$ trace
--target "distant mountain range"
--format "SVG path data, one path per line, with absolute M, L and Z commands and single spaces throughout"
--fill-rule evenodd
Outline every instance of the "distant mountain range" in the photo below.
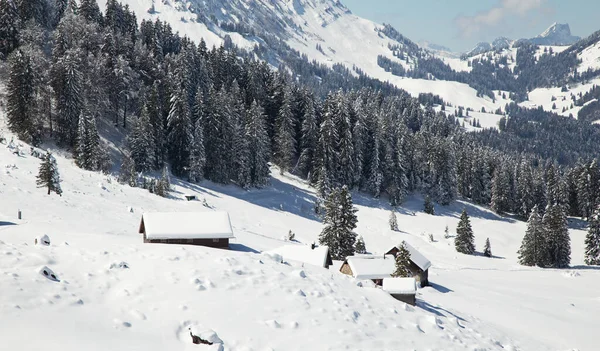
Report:
M 520 42 L 526 41 L 536 45 L 563 46 L 571 45 L 580 40 L 581 38 L 577 36 L 573 36 L 571 33 L 570 26 L 567 24 L 554 23 L 542 33 L 534 38 L 517 40 Z M 485 42 L 480 42 L 472 49 L 464 54 L 467 56 L 473 56 L 490 51 L 503 49 L 511 47 L 516 41 L 514 41 L 505 37 L 499 37 L 491 43 Z

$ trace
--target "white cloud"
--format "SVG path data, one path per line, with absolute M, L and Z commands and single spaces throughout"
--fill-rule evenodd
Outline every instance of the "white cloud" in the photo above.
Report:
M 541 9 L 545 0 L 501 0 L 496 6 L 486 11 L 481 12 L 473 16 L 458 16 L 455 21 L 462 37 L 471 37 L 479 33 L 487 28 L 498 26 L 507 17 L 516 15 L 521 17 L 525 16 L 532 11 Z

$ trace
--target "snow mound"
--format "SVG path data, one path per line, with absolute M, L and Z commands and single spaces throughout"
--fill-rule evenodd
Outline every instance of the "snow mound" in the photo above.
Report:
M 112 263 L 109 268 L 110 269 L 128 269 L 130 268 L 128 263 L 123 261 L 116 263 Z
M 44 267 L 39 268 L 38 273 L 49 280 L 57 282 L 61 282 L 60 281 L 57 276 L 51 269 L 46 266 L 42 266 Z
M 43 235 L 38 237 L 35 239 L 35 244 L 38 245 L 46 246 L 50 246 L 51 242 L 50 239 L 47 235 Z

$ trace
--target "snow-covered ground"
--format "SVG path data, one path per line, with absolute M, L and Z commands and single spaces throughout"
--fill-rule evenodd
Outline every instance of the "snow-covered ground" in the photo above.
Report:
M 313 191 L 301 180 L 274 172 L 269 188 L 249 191 L 205 182 L 198 186 L 173 179 L 174 190 L 170 199 L 163 199 L 144 190 L 118 184 L 113 177 L 78 169 L 61 151 L 56 155 L 63 182 L 63 196 L 49 195 L 34 184 L 39 161 L 27 153 L 17 156 L 0 143 L 0 337 L 2 347 L 11 350 L 134 350 L 221 349 L 217 346 L 193 346 L 187 327 L 206 338 L 218 336 L 227 350 L 597 350 L 595 331 L 600 308 L 600 271 L 583 265 L 584 232 L 580 221 L 572 220 L 573 269 L 545 270 L 518 266 L 515 257 L 525 230 L 525 223 L 493 214 L 487 209 L 461 201 L 447 207 L 436 207 L 436 217 L 421 213 L 422 198 L 413 195 L 398 211 L 399 233 L 388 230 L 389 207 L 385 201 L 354 193 L 359 222 L 356 232 L 364 237 L 368 251 L 380 255 L 404 239 L 432 261 L 429 278 L 433 286 L 418 290 L 416 308 L 397 301 L 378 288 L 358 287 L 356 281 L 336 271 L 295 263 L 283 264 L 259 252 L 285 245 L 283 237 L 292 229 L 300 243 L 309 244 L 317 239 L 322 226 L 312 212 Z M 191 246 L 144 244 L 137 228 L 144 211 L 210 211 L 229 211 L 236 237 L 229 251 Z M 470 214 L 479 250 L 489 236 L 495 258 L 456 254 L 452 239 L 442 236 L 447 224 L 452 235 L 463 207 Z M 53 271 L 60 281 L 51 281 L 39 273 L 44 265 Z M 183 194 L 195 194 L 213 208 L 205 208 L 200 201 L 183 201 Z M 34 238 L 47 233 L 51 246 L 34 245 Z M 428 242 L 428 233 L 433 234 L 434 242 Z M 5 137 L 11 137 L 1 125 Z M 23 217 L 16 219 L 20 209 Z
M 575 119 L 583 106 L 575 106 L 571 96 L 574 95 L 578 98 L 579 93 L 584 94 L 592 89 L 592 87 L 600 84 L 600 78 L 595 78 L 584 84 L 580 84 L 569 86 L 567 92 L 562 92 L 560 87 L 550 88 L 537 88 L 529 93 L 529 101 L 521 102 L 520 106 L 528 108 L 538 108 L 540 105 L 546 111 L 554 112 L 560 115 L 567 117 L 571 114 Z M 555 104 L 556 108 L 552 108 Z M 574 108 L 570 108 L 572 104 Z M 563 107 L 565 110 L 563 113 Z

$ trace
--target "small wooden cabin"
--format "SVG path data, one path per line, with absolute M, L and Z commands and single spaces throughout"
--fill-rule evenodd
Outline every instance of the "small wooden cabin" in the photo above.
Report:
M 371 280 L 378 286 L 382 286 L 383 282 L 385 278 L 390 278 L 392 273 L 395 271 L 395 258 L 391 255 L 380 256 L 368 255 L 357 255 L 348 257 L 343 263 L 339 270 L 344 274 L 350 275 L 359 280 Z
M 383 281 L 383 290 L 389 293 L 393 297 L 398 300 L 414 306 L 416 303 L 416 283 L 415 278 L 409 277 L 411 278 L 385 278 Z
M 431 266 L 431 262 L 417 250 L 405 241 L 403 242 L 410 253 L 410 259 L 411 263 L 408 269 L 412 275 L 420 285 L 422 287 L 429 285 L 428 276 L 428 271 Z M 395 258 L 399 250 L 399 248 L 402 244 L 394 247 L 387 252 L 386 255 L 391 255 Z
M 287 245 L 274 250 L 265 252 L 265 254 L 275 254 L 281 256 L 283 260 L 291 260 L 326 268 L 328 269 L 333 263 L 328 246 L 310 246 L 297 244 L 299 245 Z
M 143 235 L 143 239 L 145 243 L 157 243 L 187 245 L 194 245 L 218 248 L 229 248 L 229 240 L 234 237 L 229 215 L 227 212 L 218 212 L 208 211 L 206 212 L 178 212 L 168 213 L 164 212 L 146 213 L 143 214 L 139 228 L 139 233 Z

